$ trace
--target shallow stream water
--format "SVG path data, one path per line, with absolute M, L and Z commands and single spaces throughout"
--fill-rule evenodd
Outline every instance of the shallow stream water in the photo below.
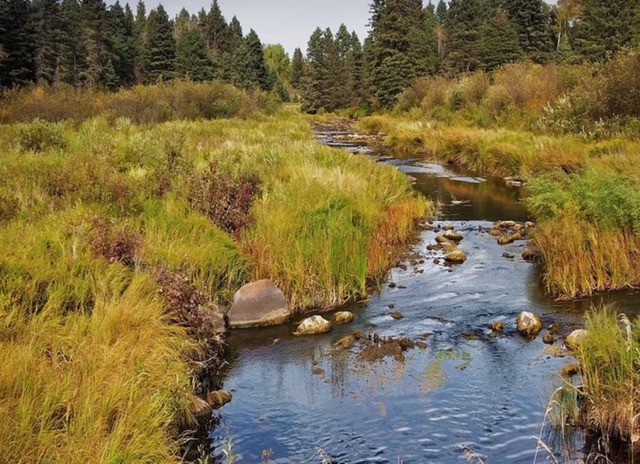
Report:
M 501 246 L 486 232 L 496 220 L 528 220 L 527 213 L 520 200 L 521 190 L 507 187 L 502 179 L 483 178 L 419 159 L 398 158 L 355 144 L 332 143 L 337 132 L 317 133 L 320 142 L 337 145 L 396 167 L 410 176 L 417 191 L 442 204 L 434 227 L 450 223 L 465 236 L 459 247 L 469 255 L 465 264 L 450 267 L 432 262 L 443 255 L 426 250 L 439 231 L 424 231 L 414 249 L 424 263 L 408 262 L 390 272 L 388 280 L 397 286 L 384 285 L 381 292 L 348 308 L 358 316 L 354 323 L 320 336 L 301 338 L 290 336 L 294 326 L 234 332 L 229 336 L 230 363 L 224 375 L 224 388 L 233 392 L 234 400 L 219 412 L 223 425 L 210 432 L 220 455 L 231 437 L 231 451 L 244 463 L 262 463 L 264 450 L 270 450 L 270 463 L 320 463 L 325 452 L 333 463 L 463 463 L 475 455 L 490 463 L 530 463 L 547 461 L 548 453 L 538 447 L 537 437 L 543 439 L 561 461 L 582 457 L 585 439 L 578 429 L 563 438 L 543 425 L 546 406 L 552 391 L 559 385 L 558 369 L 573 359 L 549 356 L 540 337 L 529 341 L 518 334 L 514 322 L 518 313 L 528 309 L 540 314 L 545 326 L 559 322 L 561 335 L 581 326 L 584 313 L 594 304 L 615 302 L 622 311 L 634 312 L 640 294 L 629 291 L 573 302 L 555 302 L 544 295 L 536 268 L 519 257 L 525 242 Z M 358 345 L 347 351 L 334 347 L 335 342 L 355 329 L 426 341 L 427 348 L 407 350 L 403 362 L 390 357 L 373 363 L 360 358 Z M 506 330 L 496 338 L 489 337 L 489 323 L 504 320 Z M 400 311 L 404 317 L 397 321 L 390 316 L 393 311 Z M 506 252 L 516 258 L 502 257 Z

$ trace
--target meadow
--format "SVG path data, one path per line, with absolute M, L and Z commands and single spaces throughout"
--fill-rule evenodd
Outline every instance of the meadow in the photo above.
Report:
M 178 462 L 183 431 L 193 425 L 194 377 L 206 359 L 219 361 L 220 338 L 214 334 L 210 319 L 212 308 L 229 303 L 238 287 L 254 279 L 271 278 L 281 287 L 296 311 L 333 307 L 361 297 L 380 284 L 386 272 L 414 235 L 415 221 L 434 211 L 431 204 L 415 196 L 407 179 L 395 169 L 316 144 L 310 131 L 310 121 L 293 107 L 278 107 L 265 95 L 250 95 L 221 84 L 174 83 L 105 94 L 96 91 L 31 89 L 8 95 L 0 106 L 0 177 L 0 356 L 0 415 L 8 419 L 0 423 L 0 461 L 19 463 L 56 462 Z M 69 91 L 75 95 L 68 105 L 63 104 Z M 227 110 L 206 113 L 212 105 Z M 208 105 L 196 106 L 206 96 Z

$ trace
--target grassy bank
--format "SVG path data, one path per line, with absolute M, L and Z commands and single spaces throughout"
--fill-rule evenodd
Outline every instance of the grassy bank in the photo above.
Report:
M 339 304 L 361 296 L 382 277 L 394 258 L 389 249 L 410 241 L 415 219 L 431 210 L 426 202 L 415 198 L 407 179 L 393 169 L 317 144 L 311 136 L 309 121 L 290 108 L 271 117 L 259 112 L 242 119 L 176 121 L 140 126 L 107 110 L 101 115 L 58 122 L 35 121 L 0 126 L 0 313 L 0 413 L 5 420 L 0 423 L 0 462 L 173 462 L 178 460 L 178 424 L 189 422 L 194 370 L 207 349 L 218 343 L 209 328 L 213 305 L 228 304 L 235 291 L 244 283 L 257 278 L 273 278 L 298 310 Z M 152 92 L 148 89 L 135 89 L 110 98 L 126 98 L 128 92 Z M 9 120 L 15 120 L 19 103 L 9 111 Z M 37 91 L 16 97 L 28 102 Z M 184 117 L 176 111 L 169 119 Z
M 520 177 L 528 181 L 528 205 L 539 224 L 532 240 L 541 253 L 544 283 L 549 293 L 562 298 L 571 298 L 608 290 L 640 285 L 640 273 L 635 264 L 640 256 L 640 240 L 637 233 L 640 222 L 640 173 L 636 160 L 640 147 L 640 142 L 620 136 L 599 141 L 586 139 L 577 135 L 553 135 L 496 128 L 487 129 L 447 125 L 418 115 L 371 116 L 361 121 L 361 128 L 371 132 L 384 132 L 389 145 L 404 153 L 418 153 L 427 158 L 436 159 L 487 175 Z

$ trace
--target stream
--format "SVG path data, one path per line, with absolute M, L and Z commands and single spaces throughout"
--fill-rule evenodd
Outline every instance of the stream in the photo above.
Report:
M 577 301 L 555 301 L 544 295 L 536 267 L 520 258 L 525 241 L 502 246 L 486 232 L 498 220 L 527 221 L 528 215 L 521 201 L 521 189 L 506 186 L 503 179 L 482 177 L 421 159 L 401 158 L 355 143 L 335 142 L 341 131 L 316 132 L 318 140 L 391 165 L 411 176 L 416 191 L 441 203 L 435 227 L 451 224 L 465 236 L 460 246 L 469 258 L 463 265 L 433 264 L 443 253 L 426 251 L 439 231 L 424 231 L 412 251 L 419 254 L 390 272 L 387 284 L 369 299 L 346 308 L 358 316 L 353 324 L 337 327 L 327 335 L 293 338 L 294 325 L 273 328 L 232 332 L 228 339 L 230 355 L 223 379 L 224 388 L 233 392 L 234 400 L 218 412 L 222 424 L 210 432 L 219 457 L 227 447 L 244 463 L 260 463 L 266 455 L 271 463 L 459 463 L 483 461 L 487 463 L 528 463 L 549 461 L 549 452 L 539 448 L 537 438 L 542 439 L 560 462 L 573 462 L 589 451 L 582 431 L 570 430 L 564 436 L 543 425 L 548 398 L 560 384 L 559 369 L 574 358 L 548 355 L 541 336 L 529 341 L 516 332 L 515 318 L 523 309 L 539 313 L 545 327 L 557 322 L 561 328 L 555 346 L 561 346 L 561 337 L 582 326 L 584 312 L 601 303 L 615 303 L 621 311 L 636 315 L 640 293 L 632 291 L 619 292 Z M 362 358 L 357 345 L 346 351 L 333 345 L 356 328 L 365 334 L 373 330 L 382 336 L 404 336 L 427 344 L 406 351 L 402 360 L 389 357 L 373 362 Z M 489 324 L 504 320 L 504 332 L 491 339 Z M 398 310 L 404 318 L 397 320 L 390 315 Z

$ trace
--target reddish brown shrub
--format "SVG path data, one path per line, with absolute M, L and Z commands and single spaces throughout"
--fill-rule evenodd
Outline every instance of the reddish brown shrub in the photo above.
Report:
M 211 343 L 217 343 L 215 320 L 212 316 L 215 310 L 214 305 L 210 303 L 206 295 L 191 284 L 188 278 L 178 273 L 170 271 L 163 267 L 160 267 L 151 272 L 158 287 L 158 292 L 163 298 L 168 315 L 172 323 L 187 328 L 192 337 L 200 341 Z
M 100 217 L 96 217 L 92 219 L 91 228 L 91 246 L 92 250 L 96 255 L 104 258 L 110 263 L 119 262 L 126 266 L 131 267 L 135 266 L 135 255 L 141 241 L 141 237 L 137 233 L 125 230 L 117 230 L 112 222 Z
M 216 225 L 226 232 L 237 235 L 249 222 L 249 211 L 255 197 L 259 191 L 260 182 L 258 177 L 254 175 L 243 175 L 236 179 L 220 171 L 216 163 L 211 163 L 207 172 L 200 176 L 190 178 L 189 201 L 191 207 L 205 215 Z

